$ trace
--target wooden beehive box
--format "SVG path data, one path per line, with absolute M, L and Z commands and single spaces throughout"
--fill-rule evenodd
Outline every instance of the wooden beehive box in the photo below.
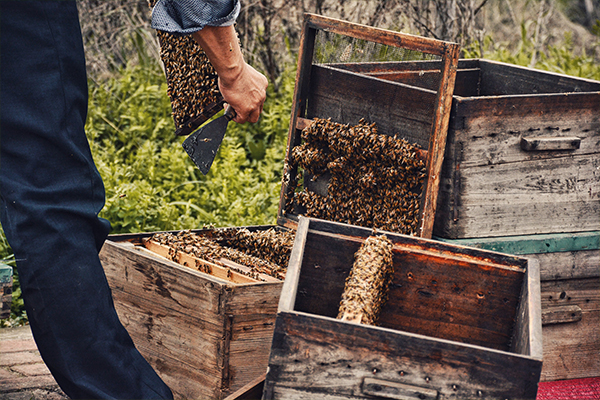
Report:
M 266 282 L 261 282 L 239 274 L 214 270 L 209 274 L 184 266 L 145 248 L 141 242 L 152 234 L 111 235 L 103 246 L 100 256 L 111 289 L 118 314 L 137 347 L 171 389 L 177 399 L 221 399 L 264 373 L 267 365 L 278 300 L 283 282 L 272 279 Z M 247 229 L 265 229 L 270 227 L 264 226 Z M 194 231 L 200 234 L 209 230 Z
M 548 381 L 595 377 L 600 376 L 600 292 L 600 231 L 586 233 L 533 235 L 495 238 L 450 240 L 452 243 L 496 251 L 536 259 L 540 264 L 543 350 L 543 366 L 541 380 Z
M 463 60 L 459 65 L 453 101 L 434 230 L 434 236 L 456 239 L 538 234 L 583 232 L 600 230 L 600 82 L 547 72 L 486 60 Z
M 306 14 L 301 41 L 292 111 L 278 218 L 279 225 L 295 228 L 298 214 L 303 214 L 306 210 L 286 207 L 286 197 L 296 189 L 292 182 L 303 180 L 302 187 L 317 194 L 327 195 L 329 175 L 325 174 L 316 179 L 312 175 L 300 174 L 292 154 L 293 148 L 302 144 L 301 131 L 313 122 L 314 118 L 330 119 L 335 123 L 355 125 L 363 118 L 369 123 L 375 123 L 379 134 L 398 137 L 419 145 L 423 150 L 420 155 L 425 161 L 427 174 L 422 188 L 418 216 L 418 228 L 416 234 L 421 237 L 431 237 L 436 209 L 440 172 L 442 165 L 452 94 L 458 59 L 459 45 L 346 22 L 315 15 Z M 363 57 L 373 49 L 381 53 L 392 54 L 396 57 L 410 59 L 432 57 L 430 63 L 437 73 L 415 76 L 416 80 L 428 82 L 429 90 L 343 68 L 349 63 L 343 60 Z M 323 55 L 337 51 L 341 52 L 334 62 L 320 60 Z
M 403 399 L 472 398 L 495 399 L 535 399 L 542 366 L 542 351 L 539 269 L 537 262 L 518 257 L 402 235 L 385 233 L 394 244 L 394 275 L 387 304 L 383 308 L 378 327 L 351 323 L 335 319 L 345 280 L 353 263 L 353 256 L 361 243 L 374 232 L 370 229 L 319 220 L 300 218 L 296 239 L 279 305 L 263 399 L 284 399 L 317 398 L 336 399 L 381 397 Z
M 544 344 L 544 365 L 542 381 L 600 376 L 600 339 L 597 328 L 600 321 L 600 244 L 600 97 L 600 82 L 542 71 L 486 60 L 459 60 L 434 227 L 434 238 L 454 243 L 536 258 L 540 262 L 543 312 L 546 317 L 543 330 Z M 348 70 L 429 89 L 417 76 L 436 72 L 429 62 L 377 63 L 349 64 L 342 67 Z

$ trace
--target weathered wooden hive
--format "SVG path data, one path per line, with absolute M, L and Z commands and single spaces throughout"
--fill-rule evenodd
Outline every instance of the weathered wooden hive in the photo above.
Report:
M 378 326 L 363 325 L 336 319 L 345 281 L 352 267 L 354 254 L 373 230 L 365 228 L 301 217 L 283 291 L 280 300 L 268 369 L 262 399 L 340 399 L 355 398 L 434 399 L 438 398 L 535 399 L 542 366 L 542 352 L 539 268 L 537 261 L 398 234 L 384 233 L 393 245 L 393 276 L 388 300 L 382 308 Z
M 541 380 L 557 380 L 600 376 L 600 332 L 597 328 L 600 320 L 600 184 L 600 82 L 481 59 L 459 60 L 456 78 L 433 232 L 436 239 L 534 258 L 540 261 L 544 328 L 544 366 Z M 409 63 L 351 63 L 339 66 L 345 70 L 415 86 L 426 92 L 433 88 L 417 76 L 438 73 L 435 65 L 425 61 Z

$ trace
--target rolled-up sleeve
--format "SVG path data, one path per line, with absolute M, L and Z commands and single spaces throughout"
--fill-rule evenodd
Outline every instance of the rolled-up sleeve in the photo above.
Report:
M 152 11 L 152 28 L 176 34 L 190 34 L 200 30 L 205 26 L 225 26 L 232 25 L 238 16 L 240 11 L 240 0 L 158 0 Z

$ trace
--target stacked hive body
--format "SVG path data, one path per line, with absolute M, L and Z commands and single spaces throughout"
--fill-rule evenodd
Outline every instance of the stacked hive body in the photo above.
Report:
M 436 237 L 462 244 L 535 258 L 541 262 L 544 355 L 543 380 L 558 380 L 600 376 L 600 267 L 600 120 L 600 82 L 551 73 L 485 60 L 465 60 L 460 62 L 457 77 L 434 231 Z
M 600 376 L 600 331 L 596 328 L 600 323 L 600 158 L 600 82 L 557 74 L 486 60 L 460 60 L 457 71 L 433 234 L 435 238 L 471 246 L 535 258 L 540 261 L 544 320 L 544 366 L 541 380 L 556 380 Z M 435 72 L 435 64 L 424 61 L 341 65 L 344 70 L 421 88 L 422 95 L 414 94 L 412 98 L 426 95 L 433 87 L 414 77 Z
M 171 388 L 178 399 L 204 398 L 222 398 L 264 373 L 267 365 L 277 306 L 294 234 L 278 227 L 250 227 L 110 236 L 100 255 L 113 295 L 118 314 L 141 352 Z

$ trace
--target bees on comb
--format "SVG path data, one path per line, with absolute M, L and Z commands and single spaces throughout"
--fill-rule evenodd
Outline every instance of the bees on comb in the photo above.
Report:
M 355 260 L 351 270 L 345 282 L 345 286 L 339 308 L 337 319 L 364 324 L 373 325 L 377 324 L 382 307 L 387 300 L 388 290 L 393 274 L 392 243 L 385 235 L 375 235 L 367 238 L 355 254 Z
M 167 93 L 171 101 L 172 112 L 177 134 L 182 135 L 189 134 L 198 127 L 200 123 L 210 118 L 222 108 L 223 101 L 222 96 L 218 88 L 218 77 L 211 63 L 199 44 L 195 41 L 191 35 L 181 36 L 158 30 L 157 35 L 160 46 L 160 56 L 164 66 L 167 84 Z M 151 8 L 155 5 L 156 0 L 147 0 Z
M 418 156 L 420 147 L 395 136 L 379 134 L 375 123 L 369 124 L 362 120 L 355 126 L 339 124 L 327 119 L 315 118 L 313 122 L 301 132 L 302 144 L 292 148 L 289 164 L 284 175 L 284 183 L 288 189 L 285 198 L 286 212 L 291 213 L 295 210 L 308 216 L 413 235 L 417 235 L 419 219 L 420 199 L 426 174 L 425 162 Z M 328 179 L 326 195 L 309 190 L 304 183 L 304 189 L 298 192 L 298 178 L 291 178 L 289 171 L 301 167 L 313 180 Z
M 182 231 L 177 233 L 161 232 L 153 234 L 148 240 L 154 241 L 169 248 L 169 255 L 173 261 L 177 261 L 179 253 L 186 253 L 199 259 L 218 264 L 220 259 L 226 259 L 250 268 L 250 272 L 238 269 L 230 265 L 227 267 L 239 273 L 257 279 L 259 274 L 265 274 L 281 280 L 285 279 L 285 274 L 294 239 L 293 233 L 286 231 L 278 231 L 271 228 L 266 231 L 251 232 L 244 228 L 229 228 L 222 230 L 216 230 L 202 235 L 188 231 Z M 210 273 L 210 271 L 206 270 L 201 267 L 200 271 Z

